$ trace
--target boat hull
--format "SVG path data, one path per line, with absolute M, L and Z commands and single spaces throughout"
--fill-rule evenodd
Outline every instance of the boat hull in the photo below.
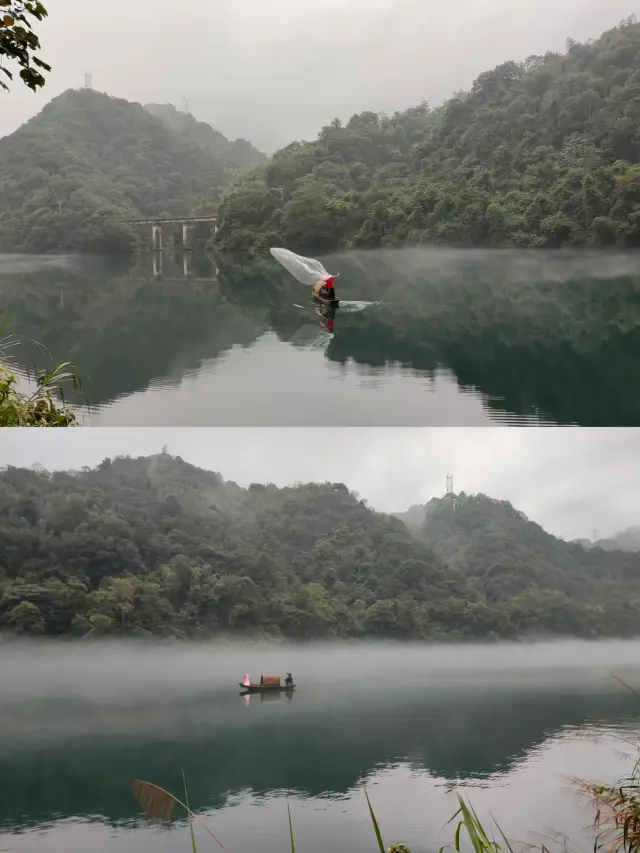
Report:
M 340 304 L 340 299 L 329 299 L 318 296 L 314 294 L 312 298 L 315 301 L 321 304 L 336 307 Z
M 288 686 L 284 685 L 276 686 L 265 686 L 257 684 L 245 685 L 242 683 L 238 683 L 243 692 L 243 695 L 254 693 L 279 692 L 289 692 L 295 690 L 295 685 Z

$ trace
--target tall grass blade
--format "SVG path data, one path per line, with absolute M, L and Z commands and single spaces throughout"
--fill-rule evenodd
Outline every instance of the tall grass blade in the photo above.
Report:
M 294 836 L 292 827 L 292 823 L 290 807 L 289 803 L 287 803 L 288 813 L 289 829 L 290 839 L 291 853 L 295 853 L 295 847 Z
M 373 825 L 380 853 L 385 853 L 385 847 L 381 835 L 378 823 L 367 792 L 366 787 L 364 791 Z
M 192 853 L 197 853 L 197 848 L 194 831 L 193 825 L 192 814 L 191 810 L 189 806 L 188 796 L 188 792 L 185 774 L 183 768 L 182 772 L 183 784 L 185 797 L 185 801 L 187 808 L 191 843 L 192 849 Z
M 503 839 L 509 853 L 515 853 L 511 844 L 508 840 L 500 826 L 497 821 L 492 814 L 492 819 L 496 826 L 499 832 Z M 541 846 L 544 848 L 544 845 Z

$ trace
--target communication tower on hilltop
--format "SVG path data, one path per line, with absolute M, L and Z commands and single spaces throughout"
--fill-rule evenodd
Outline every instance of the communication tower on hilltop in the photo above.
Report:
M 84 87 L 86 89 L 92 89 L 92 74 L 89 72 L 85 72 L 84 78 L 85 82 Z
M 447 474 L 446 479 L 446 494 L 452 494 L 454 493 L 453 486 L 453 474 Z

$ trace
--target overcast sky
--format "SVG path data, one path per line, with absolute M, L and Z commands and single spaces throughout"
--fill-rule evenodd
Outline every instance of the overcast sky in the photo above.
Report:
M 51 470 L 96 466 L 104 457 L 120 455 L 144 456 L 159 452 L 166 443 L 168 452 L 245 486 L 252 482 L 272 482 L 280 486 L 300 481 L 342 481 L 381 511 L 400 511 L 444 493 L 447 472 L 454 473 L 454 491 L 481 492 L 509 501 L 549 531 L 567 538 L 591 538 L 595 527 L 599 536 L 607 536 L 637 523 L 640 504 L 640 429 L 394 428 L 345 428 L 332 430 L 307 428 L 119 428 L 55 430 L 9 429 L 0 430 L 0 465 L 30 466 L 36 462 Z M 324 454 L 318 450 L 328 439 L 332 448 Z
M 10 95 L 0 94 L 0 135 L 10 133 L 59 92 L 84 85 L 84 71 L 92 71 L 94 87 L 110 94 L 141 102 L 171 102 L 180 108 L 186 96 L 191 113 L 232 137 L 244 136 L 268 152 L 297 138 L 314 138 L 323 124 L 367 109 L 391 112 L 426 101 L 435 105 L 459 89 L 467 89 L 478 74 L 506 60 L 564 48 L 567 36 L 580 40 L 596 37 L 638 9 L 638 0 L 358 0 L 210 0 L 182 4 L 167 0 L 48 0 L 49 19 L 38 27 L 43 47 L 42 55 L 53 67 L 46 89 L 36 95 L 17 83 Z

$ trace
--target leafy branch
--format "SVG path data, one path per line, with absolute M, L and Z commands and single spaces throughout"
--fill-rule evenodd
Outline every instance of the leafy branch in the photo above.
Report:
M 19 75 L 26 86 L 34 91 L 44 86 L 46 81 L 43 72 L 51 72 L 51 67 L 35 54 L 41 47 L 38 35 L 33 31 L 32 20 L 42 21 L 49 14 L 40 0 L 0 0 L 0 71 L 11 82 L 14 78 L 12 71 L 3 64 L 5 59 L 17 63 L 20 69 Z M 6 80 L 0 77 L 0 88 L 9 91 L 9 86 Z

